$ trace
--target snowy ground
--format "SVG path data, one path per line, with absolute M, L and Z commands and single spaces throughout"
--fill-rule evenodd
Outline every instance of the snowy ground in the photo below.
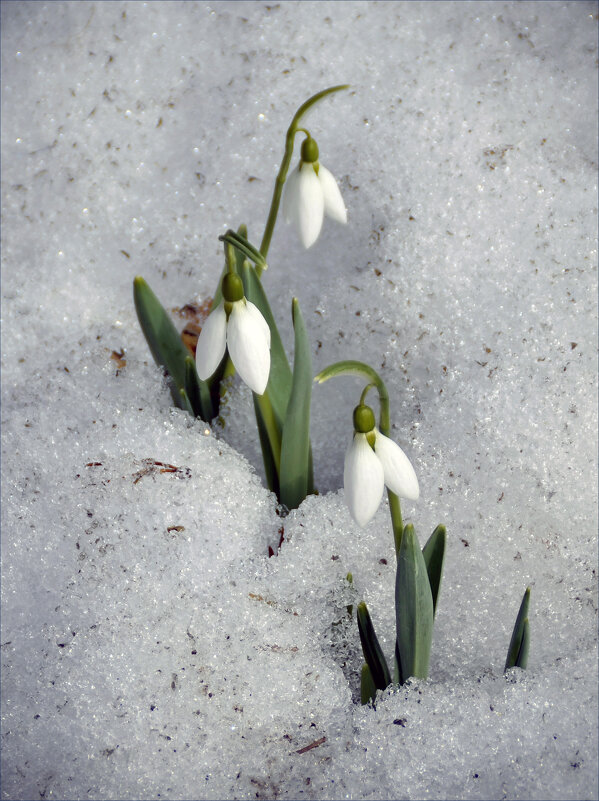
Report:
M 597 4 L 589 3 L 213 2 L 9 2 L 2 4 L 2 746 L 3 799 L 299 799 L 597 799 L 597 384 Z M 346 604 L 366 599 L 389 658 L 393 640 L 393 550 L 386 506 L 363 532 L 353 524 L 343 502 L 342 462 L 361 385 L 350 377 L 314 387 L 312 428 L 318 495 L 283 520 L 263 483 L 249 390 L 236 382 L 213 429 L 170 407 L 170 396 L 137 325 L 131 290 L 133 276 L 143 274 L 168 309 L 211 296 L 222 264 L 220 234 L 244 221 L 259 243 L 288 124 L 297 106 L 318 89 L 348 81 L 353 89 L 326 100 L 308 119 L 325 164 L 337 175 L 351 218 L 346 229 L 328 221 L 316 246 L 303 252 L 292 229 L 277 225 L 264 282 L 287 344 L 291 345 L 290 299 L 298 296 L 313 341 L 314 372 L 341 358 L 361 359 L 380 370 L 391 392 L 394 433 L 419 473 L 421 501 L 403 507 L 423 541 L 439 521 L 448 526 L 448 551 L 429 679 L 386 693 L 374 709 L 357 704 L 361 659 L 356 624 L 347 617 Z M 525 586 L 532 586 L 530 669 L 502 675 L 512 625 Z M 266 555 L 283 526 L 285 541 L 277 558 Z M 354 574 L 354 594 L 343 583 L 348 570 Z M 178 469 L 161 473 L 156 460 Z

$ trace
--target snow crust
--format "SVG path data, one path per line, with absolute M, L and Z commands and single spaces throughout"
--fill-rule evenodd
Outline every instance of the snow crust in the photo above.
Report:
M 223 798 L 597 799 L 597 7 L 596 3 L 322 2 L 21 2 L 2 4 L 2 798 L 136 799 Z M 386 504 L 364 531 L 353 524 L 342 497 L 343 458 L 362 385 L 350 377 L 314 387 L 311 424 L 318 491 L 286 518 L 265 488 L 249 390 L 236 380 L 227 393 L 221 419 L 208 426 L 171 407 L 170 394 L 141 334 L 132 301 L 132 278 L 141 273 L 168 309 L 211 297 L 223 262 L 218 235 L 244 221 L 259 244 L 289 122 L 298 105 L 319 89 L 346 81 L 352 87 L 317 106 L 306 120 L 324 162 L 338 179 L 350 220 L 346 228 L 326 219 L 318 243 L 304 252 L 293 229 L 278 221 L 263 281 L 286 344 L 291 349 L 291 297 L 297 296 L 312 336 L 314 373 L 338 359 L 357 358 L 379 369 L 390 391 L 393 435 L 417 469 L 421 500 L 402 505 L 423 543 L 440 521 L 448 527 L 448 548 L 429 677 L 383 694 L 375 708 L 359 706 L 360 645 L 348 607 L 366 599 L 383 647 L 390 659 L 394 633 L 394 553 Z M 528 671 L 502 672 L 512 627 L 525 586 L 531 586 L 531 650 Z

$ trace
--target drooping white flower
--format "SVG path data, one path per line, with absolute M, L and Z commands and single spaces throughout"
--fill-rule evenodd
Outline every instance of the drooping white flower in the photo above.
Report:
M 199 336 L 196 349 L 196 366 L 200 379 L 205 380 L 214 373 L 228 348 L 231 359 L 236 370 L 244 382 L 257 394 L 263 394 L 267 386 L 270 369 L 270 329 L 259 309 L 244 297 L 230 303 L 231 309 L 228 318 L 223 300 L 207 319 Z
M 268 382 L 270 367 L 270 349 L 271 337 L 269 327 L 261 313 L 255 305 L 248 300 L 235 302 L 228 321 L 227 336 L 227 345 L 232 362 L 240 376 L 256 394 L 260 395 L 264 393 Z
M 383 467 L 367 440 L 366 434 L 356 433 L 346 453 L 344 468 L 344 479 L 345 499 L 351 515 L 362 528 L 373 518 L 381 502 L 385 484 Z
M 397 444 L 374 428 L 368 432 L 356 432 L 345 456 L 344 476 L 345 499 L 353 519 L 362 527 L 368 524 L 375 514 L 382 498 L 385 485 L 398 496 L 411 500 L 417 500 L 419 496 L 418 480 L 411 464 L 406 455 Z M 374 439 L 374 447 L 369 443 Z
M 282 205 L 283 214 L 287 222 L 292 222 L 297 229 L 303 245 L 307 249 L 318 239 L 325 215 L 343 224 L 347 223 L 347 212 L 337 183 L 331 172 L 318 162 L 318 149 L 313 139 L 309 138 L 302 145 L 302 157 L 297 168 L 290 174 L 286 182 Z

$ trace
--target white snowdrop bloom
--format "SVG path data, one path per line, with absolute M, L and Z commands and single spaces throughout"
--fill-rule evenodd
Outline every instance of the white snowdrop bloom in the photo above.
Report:
M 196 351 L 196 366 L 200 379 L 205 380 L 214 373 L 228 348 L 230 357 L 236 370 L 244 382 L 257 394 L 263 394 L 267 385 L 270 369 L 270 329 L 259 309 L 244 297 L 238 300 L 230 302 L 231 308 L 228 318 L 225 308 L 225 301 L 221 302 L 206 320 L 198 339 Z
M 270 369 L 270 330 L 264 318 L 258 308 L 251 301 L 243 300 L 233 304 L 233 308 L 229 317 L 227 331 L 227 345 L 232 362 L 243 381 L 258 395 L 263 394 L 267 386 Z
M 360 433 L 355 433 L 353 440 L 346 453 L 344 468 L 344 479 L 345 499 L 351 516 L 362 528 L 373 518 L 381 502 L 384 490 L 384 472 L 383 467 L 367 440 L 366 434 Z
M 417 500 L 419 496 L 418 480 L 410 461 L 398 445 L 373 427 L 369 432 L 356 431 L 345 456 L 344 477 L 345 499 L 350 512 L 355 521 L 362 527 L 368 524 L 375 514 L 381 501 L 385 485 L 398 496 L 411 500 Z M 372 414 L 370 408 L 362 406 L 356 409 L 367 409 Z M 374 447 L 370 444 L 374 439 Z
M 308 249 L 317 239 L 320 233 L 325 215 L 343 224 L 347 223 L 347 212 L 337 183 L 331 172 L 318 162 L 318 150 L 313 139 L 306 139 L 302 145 L 302 157 L 297 168 L 290 174 L 286 182 L 283 198 L 282 212 L 287 222 L 292 222 L 297 229 L 303 246 Z

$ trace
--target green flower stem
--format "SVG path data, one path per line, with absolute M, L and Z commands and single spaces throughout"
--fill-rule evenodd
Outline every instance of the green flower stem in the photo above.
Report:
M 321 91 L 314 95 L 302 104 L 296 113 L 287 132 L 283 159 L 276 179 L 268 217 L 260 248 L 260 252 L 266 261 L 277 217 L 282 193 L 293 153 L 295 134 L 300 130 L 299 125 L 301 118 L 313 105 L 326 96 L 332 93 L 349 88 L 349 85 L 338 85 Z M 262 272 L 262 267 L 257 264 L 256 268 L 259 278 Z
M 398 560 L 403 533 L 403 523 L 399 496 L 387 489 L 393 532 L 396 555 Z M 386 436 L 390 436 L 390 421 L 389 398 L 387 390 L 383 381 L 379 378 L 376 384 L 379 394 L 380 410 L 379 427 L 380 433 Z
M 229 273 L 236 273 L 236 252 L 234 246 L 229 242 L 223 242 L 224 245 L 225 255 L 226 268 Z
M 227 359 L 224 368 L 222 377 L 221 382 L 230 377 L 230 376 L 234 376 L 236 371 L 231 360 L 227 353 Z M 224 388 L 222 392 L 224 395 Z
M 261 411 L 263 421 L 267 436 L 269 441 L 277 475 L 280 476 L 281 448 L 281 432 L 267 391 L 261 395 L 254 394 L 254 398 Z
M 364 389 L 361 395 L 360 400 L 360 405 L 364 405 L 366 400 L 366 397 L 368 393 L 375 385 L 374 383 L 369 383 Z
M 375 386 L 378 390 L 380 407 L 379 430 L 385 436 L 390 436 L 390 421 L 389 398 L 386 386 L 376 371 L 368 365 L 358 361 L 348 360 L 336 363 L 326 368 L 315 377 L 315 381 L 322 383 L 330 378 L 341 375 L 355 375 L 368 381 L 369 385 L 364 391 L 361 398 L 365 398 L 365 393 L 370 386 Z M 399 497 L 388 489 L 388 497 L 397 559 L 399 555 L 403 533 L 403 524 Z

